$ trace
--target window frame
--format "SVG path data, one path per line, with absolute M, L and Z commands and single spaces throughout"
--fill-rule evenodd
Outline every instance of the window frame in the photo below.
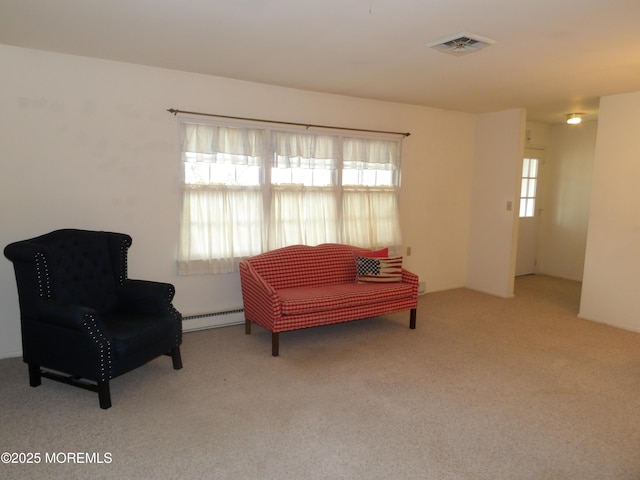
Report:
M 519 218 L 531 218 L 536 216 L 536 207 L 539 183 L 540 163 L 540 158 L 525 156 L 523 159 L 523 165 L 521 174 Z

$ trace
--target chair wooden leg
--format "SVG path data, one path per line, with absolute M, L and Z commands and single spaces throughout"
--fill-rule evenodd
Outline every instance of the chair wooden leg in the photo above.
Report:
M 183 368 L 181 357 L 180 348 L 179 346 L 178 346 L 171 350 L 171 355 L 174 369 L 178 370 Z
M 29 383 L 31 387 L 36 387 L 41 385 L 41 374 L 40 365 L 28 364 L 29 378 Z
M 279 332 L 272 332 L 272 356 L 276 357 L 279 356 Z
M 103 381 L 97 381 L 97 390 L 99 397 L 99 403 L 101 409 L 107 409 L 112 406 L 111 402 L 109 380 Z
M 250 320 L 247 318 L 245 318 L 245 334 L 250 334 L 251 332 L 251 320 Z
M 410 314 L 410 329 L 415 329 L 416 327 L 416 322 L 417 310 L 416 308 L 412 308 Z

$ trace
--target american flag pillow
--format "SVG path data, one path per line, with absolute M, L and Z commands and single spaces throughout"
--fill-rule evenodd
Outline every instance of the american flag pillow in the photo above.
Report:
M 371 283 L 398 282 L 402 282 L 402 256 L 379 258 L 375 258 L 356 256 L 357 276 L 357 283 Z

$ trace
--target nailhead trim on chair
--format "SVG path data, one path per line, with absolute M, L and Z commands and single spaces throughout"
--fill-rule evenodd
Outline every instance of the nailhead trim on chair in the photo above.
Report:
M 119 281 L 121 286 L 124 285 L 125 280 L 128 278 L 128 258 L 127 251 L 129 247 L 126 240 L 121 243 L 120 248 L 120 252 L 122 269 L 119 275 Z
M 182 317 L 181 315 L 171 302 L 175 294 L 175 286 L 171 285 L 167 293 L 167 302 L 171 309 L 171 315 L 180 326 Z M 181 344 L 182 332 L 182 328 L 176 329 L 175 345 L 178 346 Z
M 41 252 L 37 252 L 35 255 L 35 263 L 36 267 L 38 284 L 39 294 L 41 298 L 51 298 L 51 288 L 48 267 L 45 255 Z
M 109 340 L 105 338 L 101 331 L 95 324 L 95 317 L 91 314 L 86 314 L 82 325 L 87 329 L 92 339 L 98 346 L 100 350 L 100 380 L 103 381 L 111 378 L 111 345 Z M 106 359 L 105 356 L 105 349 L 106 351 Z

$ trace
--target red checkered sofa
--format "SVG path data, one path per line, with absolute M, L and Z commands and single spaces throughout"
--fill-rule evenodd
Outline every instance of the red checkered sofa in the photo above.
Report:
M 240 274 L 245 316 L 245 332 L 250 335 L 252 321 L 272 332 L 272 356 L 279 356 L 279 333 L 292 330 L 360 319 L 410 309 L 410 328 L 415 329 L 417 308 L 418 276 L 402 268 L 401 281 L 390 283 L 372 283 L 360 284 L 356 282 L 356 257 L 367 251 L 355 247 L 338 244 L 323 244 L 315 247 L 299 245 L 289 246 L 252 257 L 240 263 Z

